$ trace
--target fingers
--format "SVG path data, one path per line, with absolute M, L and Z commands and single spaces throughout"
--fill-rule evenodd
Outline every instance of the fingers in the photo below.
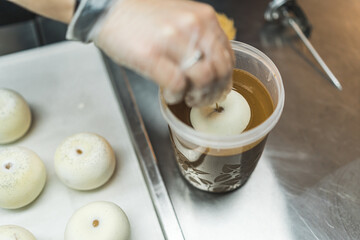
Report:
M 209 27 L 208 31 L 204 35 L 203 39 L 206 39 L 206 41 L 202 41 L 200 44 L 201 47 L 205 52 L 209 60 L 216 71 L 216 80 L 220 81 L 228 76 L 232 70 L 233 66 L 233 59 L 230 57 L 233 53 L 229 41 L 220 27 L 217 21 L 213 21 Z
M 186 69 L 184 73 L 188 80 L 192 83 L 193 87 L 200 88 L 207 85 L 208 84 L 213 81 L 216 77 L 216 71 L 212 65 L 208 60 L 208 59 L 204 58 L 196 63 L 192 66 L 190 68 Z
M 184 90 L 186 85 L 185 77 L 179 68 L 177 64 L 172 61 L 164 56 L 162 56 L 157 59 L 152 59 L 152 63 L 150 67 L 147 71 L 146 74 L 149 78 L 153 79 L 157 82 L 159 86 L 169 90 L 172 92 L 180 92 Z
M 196 51 L 200 51 L 204 54 L 202 59 L 187 69 L 184 69 L 184 73 L 188 80 L 196 87 L 204 86 L 214 81 L 224 81 L 223 79 L 229 78 L 233 65 L 232 50 L 228 40 L 221 28 L 217 20 L 214 9 L 208 5 L 200 3 L 190 2 L 185 5 L 189 10 L 182 14 L 182 18 L 174 24 L 170 22 L 160 25 L 161 33 L 158 38 L 159 44 L 162 48 L 162 52 L 174 62 L 180 65 L 192 58 Z
M 213 48 L 210 59 L 208 60 L 210 61 L 212 66 L 215 70 L 216 74 L 214 81 L 227 81 L 227 78 L 229 78 L 232 71 L 233 67 L 232 61 L 228 52 L 226 48 L 222 45 L 218 43 L 213 46 Z
M 229 84 L 234 60 L 230 44 L 217 21 L 214 9 L 208 5 L 191 1 L 129 0 L 119 5 L 110 13 L 99 36 L 96 40 L 97 45 L 109 55 L 115 62 L 126 66 L 151 79 L 164 88 L 164 94 L 169 101 L 174 103 L 184 99 L 191 105 L 210 104 L 223 93 Z M 195 52 L 201 52 L 202 58 L 192 64 L 188 64 L 187 68 L 183 69 L 183 63 L 189 63 Z
M 208 34 L 204 36 L 204 40 L 197 45 L 196 49 L 198 50 L 193 51 L 193 55 L 188 56 L 182 60 L 181 65 L 187 65 L 186 63 L 194 57 L 194 55 L 197 51 L 202 52 L 202 57 L 200 60 L 184 69 L 184 72 L 188 79 L 193 83 L 195 87 L 200 87 L 208 84 L 213 81 L 221 81 L 225 78 L 228 78 L 233 66 L 232 59 L 228 50 L 224 44 L 219 41 L 216 36 L 212 34 Z
M 234 63 L 233 52 L 226 37 L 216 22 L 202 37 L 198 47 L 203 51 L 204 57 L 197 63 L 185 71 L 185 74 L 190 82 L 189 87 L 185 95 L 185 101 L 188 106 L 193 107 L 198 107 L 212 104 L 227 95 L 232 85 L 232 71 Z
M 228 92 L 228 88 L 229 84 L 225 84 L 225 80 L 221 82 L 214 82 L 203 87 L 195 87 L 191 84 L 187 89 L 184 99 L 185 99 L 185 103 L 190 107 L 198 107 L 207 106 L 213 104 L 213 103 L 222 99 L 226 96 Z
M 195 38 L 198 34 L 193 32 L 192 30 L 190 35 L 188 28 L 186 32 L 174 24 L 166 23 L 161 27 L 161 32 L 158 36 L 157 41 L 158 46 L 160 46 L 162 52 L 167 55 L 170 59 L 176 63 L 181 64 L 181 62 L 195 51 L 196 51 L 196 42 Z
M 163 92 L 163 96 L 165 100 L 166 103 L 171 105 L 174 104 L 181 102 L 184 98 L 185 91 L 177 91 L 177 92 L 169 90 L 170 89 L 164 89 Z

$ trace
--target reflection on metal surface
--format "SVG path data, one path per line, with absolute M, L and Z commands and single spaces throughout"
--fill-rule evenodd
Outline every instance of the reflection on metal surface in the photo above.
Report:
M 302 217 L 307 221 L 309 226 L 313 229 L 313 233 L 321 239 L 327 238 L 332 239 L 358 239 L 359 235 L 358 236 L 360 217 L 360 208 L 359 210 L 360 201 L 359 197 L 360 191 L 358 184 L 360 180 L 359 175 L 357 170 L 360 166 L 360 159 L 339 169 L 335 172 L 326 177 L 315 186 L 314 188 L 307 191 L 303 194 L 302 199 L 298 199 L 294 204 L 298 204 L 297 208 L 301 208 L 304 210 L 301 213 Z M 325 228 L 332 229 L 332 231 L 323 232 L 319 229 L 327 229 Z M 314 208 L 318 209 L 317 214 L 312 213 Z
M 305 191 L 300 195 L 287 195 L 290 201 L 289 210 L 292 214 L 293 221 L 300 221 L 301 223 L 294 230 L 296 234 L 304 237 L 304 239 L 358 239 L 359 235 L 360 209 L 360 188 L 357 186 L 360 181 L 360 175 L 357 173 L 360 168 L 360 158 L 348 164 L 325 177 L 315 185 Z
M 0 26 L 0 56 L 3 55 L 25 50 L 38 47 L 49 44 L 59 42 L 65 40 L 64 36 L 65 36 L 66 25 L 46 18 L 41 17 L 37 17 L 31 20 L 5 25 Z
M 183 240 L 184 238 L 174 210 L 163 181 L 158 168 L 155 154 L 154 153 L 147 133 L 132 90 L 128 79 L 123 69 L 119 67 L 107 57 L 104 54 L 104 59 L 109 72 L 112 83 L 123 112 L 127 119 L 125 120 L 129 129 L 131 130 L 130 134 L 138 157 L 139 163 L 143 173 L 156 212 L 165 238 L 173 240 Z
M 37 47 L 41 44 L 38 43 L 38 38 L 36 34 L 36 29 L 33 21 L 26 21 L 28 22 L 19 23 L 0 27 L 0 56 L 3 55 L 19 51 Z

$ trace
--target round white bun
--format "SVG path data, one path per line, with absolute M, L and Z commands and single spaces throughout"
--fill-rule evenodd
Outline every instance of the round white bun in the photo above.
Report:
M 32 151 L 22 147 L 4 147 L 0 149 L 0 207 L 8 209 L 16 209 L 27 205 L 36 199 L 37 196 L 41 193 L 46 181 L 46 170 L 44 165 L 40 158 Z
M 26 229 L 19 226 L 13 225 L 3 225 L 5 226 L 0 226 L 0 239 L 3 240 L 36 240 L 32 233 L 31 233 L 27 230 Z
M 114 153 L 109 143 L 102 137 L 96 134 L 90 133 L 80 133 L 69 137 L 57 148 L 54 160 L 56 173 L 63 183 L 69 187 L 78 190 L 89 190 L 97 188 L 106 183 L 112 175 L 115 168 L 116 162 Z
M 13 91 L 8 89 L 0 88 L 0 144 L 6 144 L 14 141 L 22 137 L 28 130 L 30 126 L 31 122 L 31 112 L 29 106 L 21 95 Z
M 220 111 L 216 111 L 216 106 L 214 103 L 213 105 L 199 108 L 192 108 L 190 114 L 190 120 L 195 130 L 201 132 L 210 134 L 220 136 L 234 135 L 242 133 L 246 128 L 250 121 L 251 116 L 251 112 L 250 107 L 248 103 L 244 97 L 239 93 L 233 90 L 231 90 L 224 100 L 218 103 Z
M 66 227 L 65 234 L 65 240 L 77 240 L 81 239 L 92 240 L 125 240 L 129 239 L 130 235 L 130 225 L 127 217 L 123 210 L 120 207 L 113 203 L 104 201 L 99 201 L 88 204 L 83 207 L 79 209 L 73 214 Z

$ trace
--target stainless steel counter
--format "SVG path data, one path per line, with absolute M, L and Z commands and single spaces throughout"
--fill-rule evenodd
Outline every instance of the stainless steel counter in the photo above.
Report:
M 269 2 L 264 0 L 244 1 L 210 1 L 218 11 L 222 11 L 234 19 L 238 30 L 237 39 L 257 47 L 268 55 L 278 67 L 283 77 L 286 94 L 285 108 L 281 120 L 270 135 L 265 151 L 254 173 L 247 184 L 243 188 L 228 194 L 210 194 L 194 189 L 183 179 L 177 168 L 165 121 L 161 117 L 157 100 L 157 86 L 129 71 L 115 77 L 120 84 L 124 77 L 129 79 L 152 145 L 157 161 L 183 232 L 185 239 L 360 239 L 360 173 L 360 112 L 360 4 L 358 0 L 343 1 L 339 0 L 327 1 L 319 1 L 303 0 L 299 1 L 314 28 L 310 39 L 344 87 L 343 91 L 338 91 L 326 79 L 319 67 L 293 32 L 265 24 L 262 16 Z
M 343 85 L 343 91 L 336 90 L 326 79 L 320 68 L 292 31 L 274 27 L 264 23 L 263 17 L 268 1 L 264 0 L 243 1 L 237 0 L 208 0 L 218 11 L 223 12 L 235 20 L 238 31 L 236 39 L 259 48 L 274 61 L 283 77 L 286 95 L 284 112 L 278 124 L 270 135 L 263 156 L 247 184 L 240 189 L 228 194 L 210 194 L 195 189 L 186 182 L 178 171 L 170 141 L 167 126 L 160 113 L 157 97 L 157 86 L 129 71 L 118 67 L 105 58 L 117 95 L 133 134 L 133 139 L 139 156 L 155 163 L 148 168 L 145 163 L 145 174 L 156 174 L 159 169 L 163 179 L 157 179 L 161 186 L 163 180 L 173 206 L 163 206 L 155 201 L 157 209 L 167 209 L 170 217 L 168 225 L 166 216 L 160 221 L 169 239 L 175 239 L 172 234 L 173 230 L 180 239 L 177 224 L 181 229 L 185 238 L 190 240 L 209 239 L 360 239 L 360 153 L 360 1 L 356 0 L 300 0 L 299 3 L 306 13 L 313 28 L 310 40 Z M 159 195 L 166 199 L 167 192 L 160 191 L 163 195 L 154 194 L 155 200 Z M 140 115 L 134 110 L 131 106 L 138 107 Z M 177 215 L 178 223 L 172 212 L 172 207 Z M 164 212 L 158 212 L 158 217 L 165 216 Z M 160 189 L 150 189 L 156 193 Z

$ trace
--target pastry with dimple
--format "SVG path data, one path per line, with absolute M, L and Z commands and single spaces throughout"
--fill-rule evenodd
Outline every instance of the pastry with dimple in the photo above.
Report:
M 5 144 L 10 143 L 22 137 L 28 130 L 31 124 L 31 114 L 30 109 L 27 103 L 21 95 L 11 90 L 7 89 L 0 88 L 0 144 Z
M 56 174 L 64 184 L 71 188 L 78 190 L 91 190 L 100 187 L 108 181 L 112 175 L 114 171 L 116 163 L 114 152 L 107 140 L 99 135 L 91 133 L 80 133 L 69 137 L 57 148 L 54 159 Z
M 91 240 L 128 240 L 130 236 L 130 225 L 127 217 L 123 210 L 117 205 L 111 202 L 101 201 L 88 204 L 82 207 L 75 212 L 70 219 L 66 227 L 64 240 L 78 240 L 82 239 Z
M 192 108 L 190 113 L 190 117 L 191 123 L 195 130 L 205 133 L 220 136 L 236 135 L 241 133 L 245 130 L 248 125 L 250 121 L 251 115 L 251 110 L 249 105 L 246 99 L 239 93 L 232 89 L 231 91 L 224 100 L 209 106 L 198 108 Z
M 0 149 L 0 207 L 8 209 L 16 209 L 27 205 L 36 199 L 41 192 L 46 182 L 46 170 L 44 165 L 39 156 L 30 150 L 22 147 L 4 147 Z
M 22 227 L 14 225 L 3 225 L 5 226 L 0 226 L 0 239 L 3 240 L 36 240 L 36 239 L 31 232 Z

